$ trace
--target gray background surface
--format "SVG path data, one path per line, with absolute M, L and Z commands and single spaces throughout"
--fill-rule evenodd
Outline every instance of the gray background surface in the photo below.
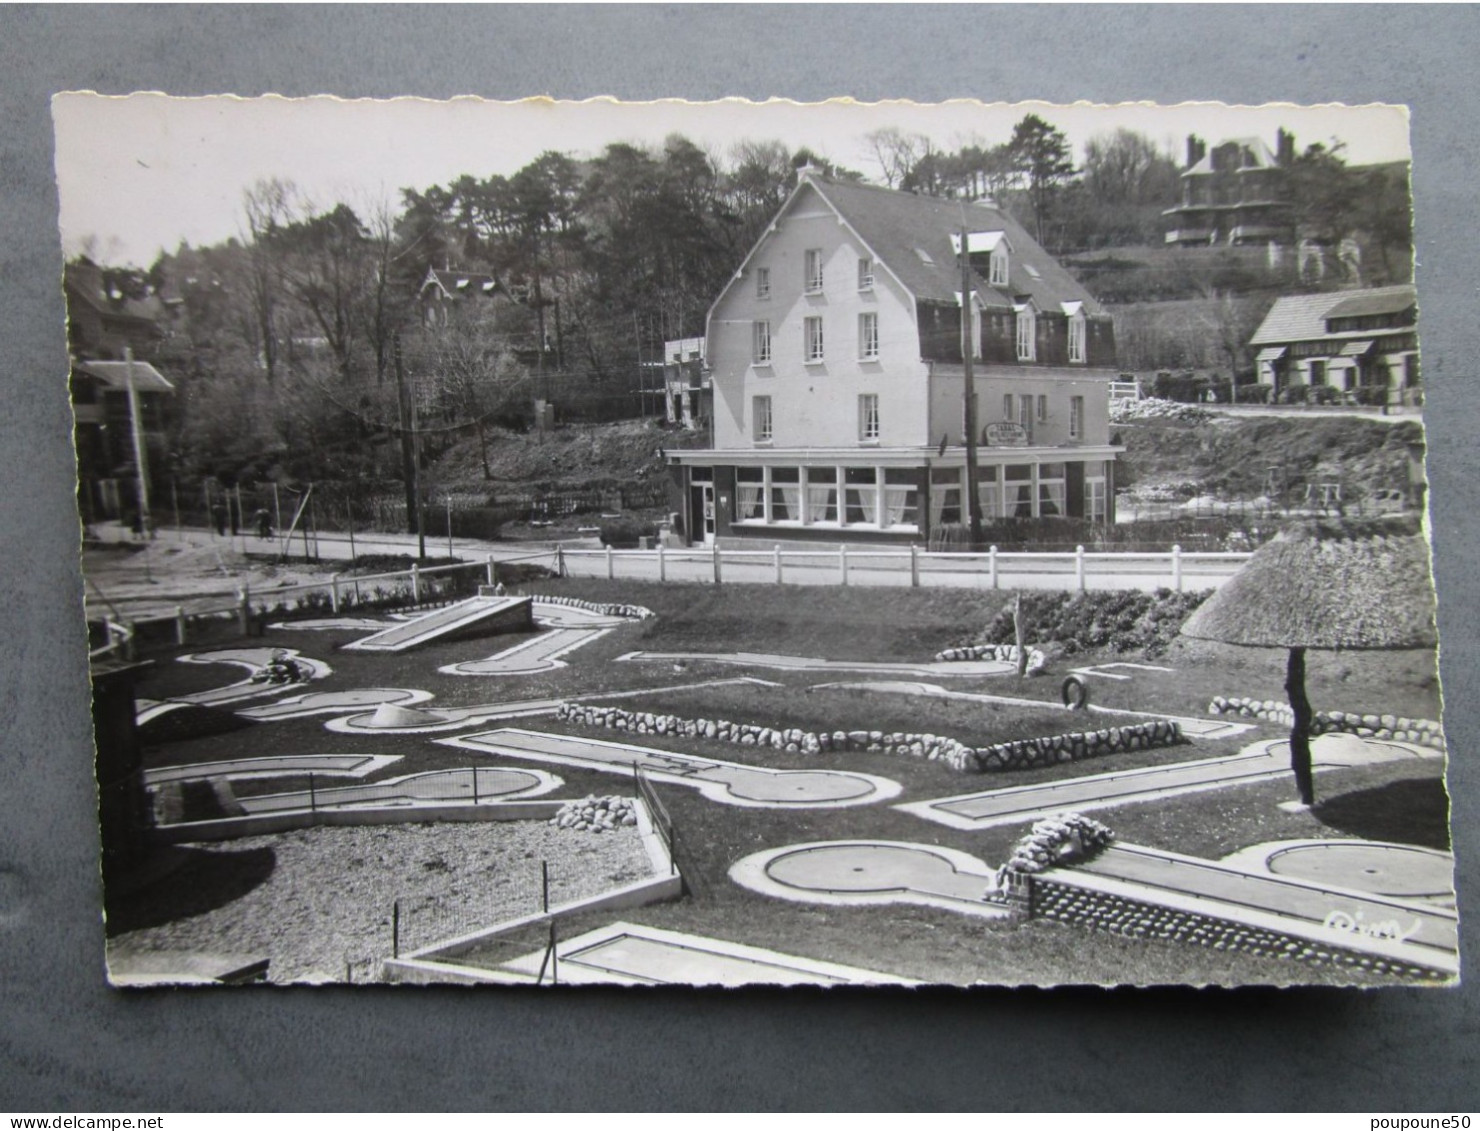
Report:
M 0 8 L 0 285 L 5 401 L 0 417 L 0 1106 L 0 1110 L 820 1108 L 1474 1110 L 1477 1106 L 1477 980 L 1449 992 L 1222 991 L 682 992 L 285 989 L 121 995 L 105 990 L 63 312 L 48 97 L 59 90 L 454 96 L 690 96 L 1043 99 L 1403 102 L 1413 107 L 1414 177 L 1433 515 L 1465 958 L 1477 962 L 1477 623 L 1480 587 L 1475 448 L 1477 324 L 1477 12 L 1469 6 L 1141 7 L 1082 7 L 28 8 Z

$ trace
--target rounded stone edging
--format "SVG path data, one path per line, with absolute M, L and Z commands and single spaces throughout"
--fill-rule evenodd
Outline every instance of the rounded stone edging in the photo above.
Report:
M 650 610 L 640 606 L 614 603 L 600 603 L 572 597 L 537 594 L 531 594 L 531 599 L 537 603 L 581 609 L 602 615 L 637 620 L 651 619 L 656 615 Z
M 944 762 L 959 772 L 974 773 L 1034 767 L 1081 760 L 1125 751 L 1175 745 L 1186 742 L 1179 723 L 1173 720 L 1156 720 L 1102 729 L 972 747 L 952 738 L 930 734 L 868 730 L 810 732 L 795 728 L 774 728 L 714 719 L 686 719 L 675 715 L 630 711 L 618 707 L 563 703 L 555 712 L 557 720 L 639 734 L 652 734 L 711 739 L 746 746 L 765 746 L 790 753 L 860 752 L 894 754 Z
M 936 662 L 966 662 L 985 659 L 1011 663 L 1016 663 L 1019 659 L 1017 644 L 981 644 L 948 648 L 936 653 L 934 657 Z M 1039 649 L 1029 647 L 1026 674 L 1037 674 L 1045 669 L 1047 661 L 1045 654 Z
M 1312 718 L 1311 731 L 1314 736 L 1329 733 L 1349 733 L 1360 737 L 1412 743 L 1446 751 L 1446 744 L 1440 721 L 1426 719 L 1337 711 L 1317 711 Z M 1216 716 L 1230 715 L 1243 718 L 1254 718 L 1287 726 L 1293 725 L 1293 713 L 1288 703 L 1276 700 L 1258 700 L 1251 697 L 1230 697 L 1217 695 L 1209 705 L 1208 714 Z

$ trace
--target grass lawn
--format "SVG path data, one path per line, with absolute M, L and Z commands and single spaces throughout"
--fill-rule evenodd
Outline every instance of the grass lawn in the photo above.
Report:
M 663 663 L 615 663 L 616 657 L 635 650 L 762 651 L 846 660 L 929 660 L 937 650 L 973 637 L 1012 594 L 955 591 L 680 585 L 562 579 L 523 586 L 524 591 L 646 605 L 658 618 L 622 626 L 566 657 L 566 666 L 526 677 L 470 677 L 442 674 L 439 667 L 489 656 L 528 637 L 520 635 L 438 644 L 397 656 L 341 651 L 360 631 L 273 631 L 231 645 L 294 648 L 334 668 L 307 691 L 396 686 L 432 691 L 434 708 L 556 697 L 583 699 L 608 690 L 657 689 L 617 706 L 806 729 L 912 731 L 950 735 L 974 744 L 1108 726 L 1118 719 L 1067 712 L 1058 702 L 1059 682 L 1071 668 L 1140 657 L 1109 653 L 1052 660 L 1047 676 L 941 679 L 951 689 L 1040 700 L 1042 709 L 810 687 L 839 677 L 758 671 L 693 662 L 680 672 Z M 810 841 L 860 838 L 948 845 L 994 866 L 1004 860 L 1022 827 L 967 831 L 938 826 L 884 805 L 813 811 L 750 809 L 709 802 L 693 789 L 661 783 L 657 787 L 679 830 L 679 856 L 693 893 L 682 901 L 621 912 L 636 921 L 937 982 L 1019 984 L 1351 982 L 1360 975 L 1173 944 L 1121 939 L 1048 923 L 990 923 L 926 907 L 834 908 L 785 903 L 741 889 L 727 878 L 731 864 L 754 851 Z M 1315 778 L 1320 805 L 1308 814 L 1285 814 L 1275 806 L 1295 794 L 1287 779 L 1096 812 L 1122 840 L 1212 858 L 1259 842 L 1300 837 L 1357 837 L 1439 846 L 1447 843 L 1447 811 L 1436 761 L 1334 771 Z M 838 768 L 875 774 L 900 782 L 903 802 L 1233 753 L 1255 739 L 1281 737 L 1281 728 L 1264 724 L 1239 739 L 1144 751 L 1032 770 L 973 775 L 895 754 L 808 755 L 701 740 L 596 730 L 541 716 L 504 723 L 783 769 Z M 144 765 L 164 766 L 268 754 L 395 754 L 401 759 L 365 781 L 456 766 L 516 764 L 437 744 L 433 735 L 341 735 L 324 730 L 324 715 L 147 745 Z M 1225 649 L 1187 642 L 1156 662 L 1173 672 L 1131 671 L 1127 681 L 1088 677 L 1093 703 L 1200 717 L 1215 693 L 1283 698 L 1284 653 L 1274 650 Z M 1430 653 L 1311 653 L 1310 690 L 1316 707 L 1433 716 L 1438 707 L 1433 657 Z M 232 683 L 245 673 L 235 667 L 173 663 L 193 646 L 162 653 L 140 681 L 140 697 L 160 698 Z M 554 798 L 632 792 L 627 776 L 541 763 L 565 782 Z M 271 873 L 270 861 L 254 855 L 214 877 L 182 869 L 191 885 L 217 888 L 212 903 Z M 300 776 L 238 783 L 241 796 L 306 788 Z M 776 683 L 686 690 L 677 685 L 747 674 Z M 610 921 L 611 913 L 562 928 L 567 935 Z M 157 919 L 159 907 L 137 907 L 134 914 Z M 128 912 L 113 892 L 109 906 Z M 325 787 L 361 780 L 330 778 Z

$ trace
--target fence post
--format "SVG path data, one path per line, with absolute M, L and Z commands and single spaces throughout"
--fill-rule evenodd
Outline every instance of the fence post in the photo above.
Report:
M 999 588 L 998 556 L 998 547 L 992 544 L 989 548 L 989 569 L 990 587 L 995 590 Z
M 919 588 L 920 584 L 918 549 L 917 544 L 911 543 L 909 548 L 910 556 L 911 588 Z
M 773 551 L 775 583 L 779 585 L 783 583 L 783 566 L 782 549 L 780 544 L 776 544 Z
M 339 574 L 335 573 L 331 575 L 331 606 L 333 613 L 337 615 L 340 610 Z
M 666 581 L 666 571 L 665 548 L 664 544 L 660 542 L 657 547 L 658 578 L 660 582 Z
M 848 585 L 848 550 L 846 544 L 840 547 L 839 556 L 840 584 L 845 587 Z
M 393 928 L 393 957 L 398 958 L 399 954 L 400 922 L 400 914 L 399 901 L 398 899 L 393 902 L 392 930 Z
M 479 804 L 478 781 L 478 767 L 474 766 L 471 770 L 472 774 L 472 786 L 473 802 L 475 806 Z
M 244 586 L 237 591 L 239 629 L 242 636 L 247 637 L 250 611 L 249 598 L 249 587 Z
M 487 584 L 493 587 L 497 582 L 497 574 L 494 556 L 490 554 L 486 559 L 486 570 Z
M 563 546 L 556 545 L 556 572 L 557 576 L 562 578 L 566 577 L 566 570 L 563 550 Z
M 722 583 L 722 566 L 719 545 L 716 543 L 711 546 L 711 550 L 713 581 L 717 585 Z
M 1179 593 L 1182 589 L 1182 564 L 1181 557 L 1182 551 L 1180 545 L 1174 544 L 1171 551 L 1172 565 L 1173 587 Z
M 413 604 L 416 605 L 420 604 L 420 569 L 418 563 L 413 563 L 410 570 L 413 590 Z
M 549 872 L 547 859 L 541 861 L 542 875 L 542 908 L 544 913 L 548 915 L 549 909 Z
M 309 778 L 309 794 L 311 814 L 316 814 L 316 787 L 315 774 L 311 771 L 308 776 Z
M 176 635 L 176 643 L 183 646 L 186 643 L 187 631 L 186 619 L 183 606 L 176 606 L 175 611 Z
M 605 549 L 605 555 L 607 579 L 610 580 L 614 579 L 614 567 L 613 548 L 609 543 Z
M 1085 569 L 1085 549 L 1083 545 L 1077 545 L 1075 553 L 1075 568 L 1077 589 L 1081 592 L 1086 590 Z

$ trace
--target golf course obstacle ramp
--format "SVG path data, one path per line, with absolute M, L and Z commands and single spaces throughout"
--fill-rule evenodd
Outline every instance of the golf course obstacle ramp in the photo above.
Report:
M 435 642 L 442 642 L 534 630 L 532 599 L 528 597 L 508 597 L 478 596 L 425 614 L 391 626 L 343 646 L 347 650 L 387 652 L 401 652 Z

